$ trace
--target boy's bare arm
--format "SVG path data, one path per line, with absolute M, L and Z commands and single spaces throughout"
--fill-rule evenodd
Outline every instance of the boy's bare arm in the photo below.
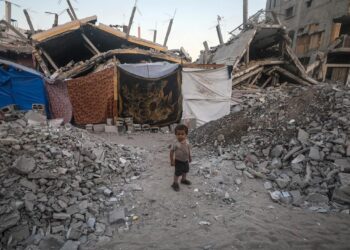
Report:
M 170 160 L 171 166 L 175 166 L 174 153 L 174 151 L 172 150 L 170 150 Z

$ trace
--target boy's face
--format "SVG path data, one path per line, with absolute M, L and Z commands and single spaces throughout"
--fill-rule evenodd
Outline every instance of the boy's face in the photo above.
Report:
M 177 130 L 176 133 L 176 137 L 179 142 L 182 142 L 186 140 L 187 135 L 185 131 L 186 130 Z

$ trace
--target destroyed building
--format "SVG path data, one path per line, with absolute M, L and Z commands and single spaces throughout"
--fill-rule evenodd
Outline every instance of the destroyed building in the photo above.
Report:
M 237 87 L 241 85 L 253 86 L 261 88 L 286 82 L 295 84 L 308 85 L 316 84 L 317 82 L 306 74 L 305 69 L 293 51 L 291 45 L 291 41 L 284 26 L 276 15 L 270 18 L 265 11 L 261 10 L 249 18 L 246 22 L 229 33 L 232 35 L 227 43 L 223 43 L 210 49 L 206 48 L 201 54 L 198 63 L 211 64 L 222 64 L 232 67 L 233 88 Z
M 308 73 L 321 80 L 327 79 L 347 84 L 350 79 L 348 79 L 349 71 L 349 32 L 350 1 L 346 0 L 311 0 L 299 1 L 293 0 L 289 1 L 273 0 L 267 0 L 266 6 L 266 10 L 274 13 L 279 16 L 281 21 L 287 28 L 288 34 L 292 41 L 293 49 L 304 65 L 309 65 Z

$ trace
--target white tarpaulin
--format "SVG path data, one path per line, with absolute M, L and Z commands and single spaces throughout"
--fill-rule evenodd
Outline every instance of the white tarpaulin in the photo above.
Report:
M 210 121 L 218 119 L 230 113 L 230 106 L 232 91 L 232 80 L 230 79 L 227 67 L 222 67 L 222 68 L 210 70 L 203 70 L 183 69 L 182 74 L 182 84 L 183 106 L 183 114 L 182 118 L 185 122 L 190 119 L 196 119 L 196 123 L 197 127 L 202 125 Z

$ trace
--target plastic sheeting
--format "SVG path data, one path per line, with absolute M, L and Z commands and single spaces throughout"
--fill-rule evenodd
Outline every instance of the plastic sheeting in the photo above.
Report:
M 197 127 L 213 120 L 216 120 L 230 113 L 230 106 L 232 91 L 232 82 L 229 76 L 227 67 L 222 67 L 222 68 L 211 70 L 205 70 L 197 71 L 184 69 L 182 72 L 182 84 L 183 106 L 183 113 L 182 118 L 185 122 L 190 119 L 196 119 L 196 123 Z
M 48 102 L 45 90 L 44 81 L 41 75 L 37 72 L 31 69 L 12 63 L 6 61 L 0 60 L 0 65 L 2 64 L 4 66 L 0 66 L 0 107 L 15 104 L 21 110 L 27 111 L 32 109 L 32 104 L 42 104 L 48 107 Z
M 179 68 L 179 64 L 173 64 L 165 62 L 159 62 L 155 63 L 151 63 L 129 64 L 124 64 L 118 65 L 118 67 L 126 72 L 135 76 L 138 77 L 146 79 L 154 79 L 163 78 L 168 76 L 173 73 Z

